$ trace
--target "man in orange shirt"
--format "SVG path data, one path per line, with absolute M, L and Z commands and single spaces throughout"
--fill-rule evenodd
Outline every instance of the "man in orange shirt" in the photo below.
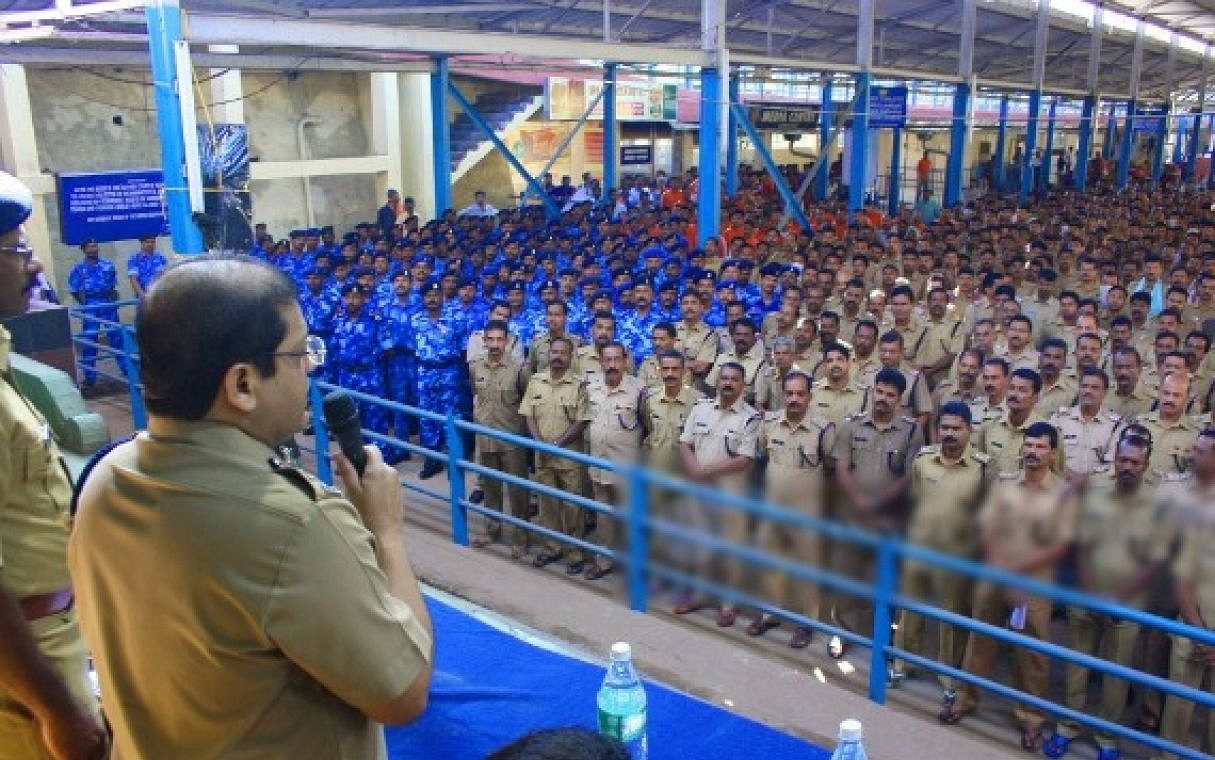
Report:
M 926 149 L 922 155 L 916 166 L 917 184 L 917 195 L 922 197 L 930 187 L 932 164 L 928 151 Z
M 669 181 L 667 188 L 663 191 L 660 201 L 662 208 L 670 210 L 679 205 L 686 204 L 688 201 L 687 196 L 682 186 L 682 179 L 678 177 L 672 177 Z

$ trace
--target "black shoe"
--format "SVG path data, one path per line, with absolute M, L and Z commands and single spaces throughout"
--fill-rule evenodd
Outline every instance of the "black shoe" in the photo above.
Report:
M 446 468 L 443 463 L 433 459 L 428 459 L 419 474 L 419 478 L 424 480 L 432 477 L 442 472 Z
M 469 502 L 473 504 L 481 504 L 484 499 L 484 494 L 482 488 L 478 488 L 473 490 L 468 499 Z
M 566 568 L 566 573 L 570 575 L 582 575 L 586 568 L 586 561 L 578 561 L 569 563 Z

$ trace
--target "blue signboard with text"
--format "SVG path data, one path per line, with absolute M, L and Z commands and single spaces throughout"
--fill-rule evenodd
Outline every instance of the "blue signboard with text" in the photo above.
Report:
M 150 169 L 84 174 L 59 174 L 58 190 L 61 238 L 65 245 L 78 245 L 90 237 L 102 242 L 137 239 L 144 236 L 159 236 L 169 233 L 163 201 L 163 175 L 160 170 Z
M 870 88 L 869 109 L 869 127 L 874 129 L 891 128 L 905 128 L 907 122 L 908 104 L 908 88 L 904 86 L 884 87 L 874 86 Z
M 1164 137 L 1166 130 L 1166 122 L 1168 114 L 1168 106 L 1141 106 L 1136 108 L 1132 124 L 1132 134 L 1146 133 Z

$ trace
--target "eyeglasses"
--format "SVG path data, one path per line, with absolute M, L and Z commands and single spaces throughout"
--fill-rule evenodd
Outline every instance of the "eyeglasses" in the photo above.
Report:
M 23 265 L 28 266 L 33 257 L 34 249 L 26 242 L 21 242 L 14 246 L 0 246 L 0 253 L 13 255 L 21 259 Z
M 306 358 L 313 369 L 322 367 L 325 363 L 327 355 L 327 349 L 322 338 L 314 335 L 306 336 L 304 351 L 292 351 L 270 352 L 270 356 L 281 356 L 285 357 Z

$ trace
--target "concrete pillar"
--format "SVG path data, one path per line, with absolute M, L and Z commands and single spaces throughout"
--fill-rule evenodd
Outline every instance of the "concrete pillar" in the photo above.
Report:
M 210 69 L 209 92 L 212 105 L 211 113 L 216 123 L 231 124 L 245 124 L 243 84 L 241 70 L 234 68 Z M 232 55 L 234 63 L 238 61 L 239 46 L 233 45 L 210 45 L 207 52 L 219 54 Z
M 400 189 L 403 196 L 413 196 L 416 212 L 421 220 L 434 219 L 441 209 L 436 208 L 436 179 L 433 128 L 433 120 L 426 118 L 403 118 L 398 120 L 399 144 L 401 148 L 400 175 Z M 399 105 L 401 114 L 431 114 L 432 102 L 430 74 L 420 73 L 403 73 L 398 75 Z
M 375 176 L 376 196 L 381 202 L 389 188 L 400 189 L 402 184 L 402 138 L 400 124 L 402 120 L 400 104 L 400 85 L 397 72 L 372 72 L 360 78 L 360 89 L 362 94 L 364 123 L 370 142 L 370 154 L 388 156 L 388 169 L 383 172 L 377 172 Z
M 22 180 L 33 191 L 34 201 L 32 214 L 25 224 L 27 237 L 44 267 L 49 281 L 56 283 L 52 239 L 45 209 L 46 197 L 56 192 L 53 178 L 42 173 L 38 153 L 36 135 L 25 68 L 18 64 L 0 64 L 0 167 Z

